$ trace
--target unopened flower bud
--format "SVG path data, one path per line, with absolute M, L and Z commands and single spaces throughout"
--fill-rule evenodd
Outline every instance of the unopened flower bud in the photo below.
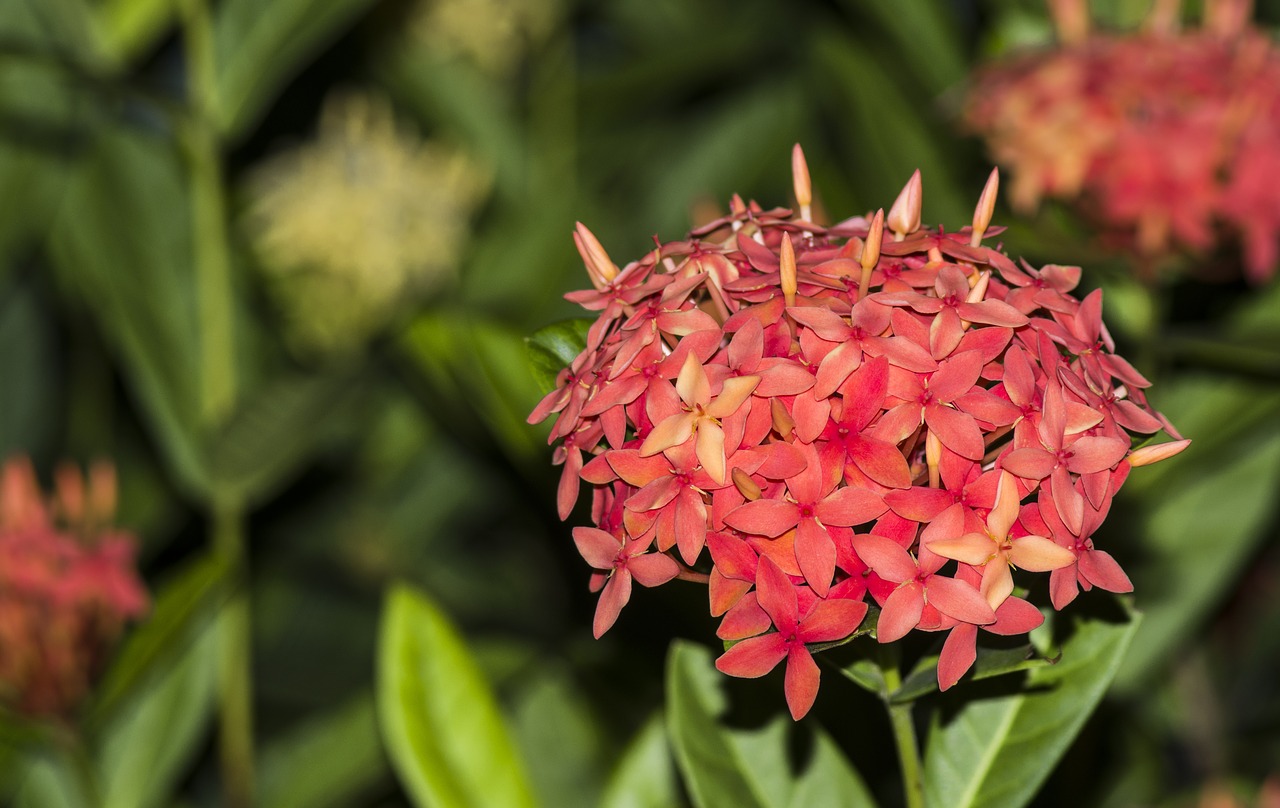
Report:
M 797 202 L 800 208 L 800 218 L 804 221 L 811 221 L 811 208 L 812 196 L 810 174 L 801 146 L 797 143 L 793 146 L 792 159 L 792 167 L 794 191 Z
M 895 236 L 895 241 L 900 241 L 907 235 L 919 229 L 921 223 L 922 203 L 922 182 L 920 173 L 917 168 L 901 191 L 886 217 L 886 223 Z
M 999 186 L 999 175 L 998 168 L 993 168 L 987 180 L 974 212 L 973 227 L 970 243 L 972 247 L 978 247 L 981 243 L 984 234 L 990 224 L 993 214 Z
M 794 306 L 797 287 L 796 262 L 793 246 L 789 234 L 784 232 L 780 254 L 780 282 L 786 306 Z
M 1156 463 L 1174 456 L 1182 452 L 1189 445 L 1191 440 L 1183 440 L 1167 442 L 1145 446 L 1131 452 L 1127 459 L 1132 467 L 1139 467 Z

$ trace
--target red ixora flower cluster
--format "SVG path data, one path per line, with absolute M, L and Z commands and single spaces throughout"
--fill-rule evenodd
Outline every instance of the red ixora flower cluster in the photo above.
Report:
M 824 227 L 809 221 L 809 175 L 799 146 L 792 153 L 799 213 L 732 201 L 732 213 L 619 269 L 585 226 L 574 235 L 594 288 L 566 296 L 600 315 L 588 332 L 586 346 L 529 418 L 532 424 L 559 413 L 550 436 L 563 469 L 558 498 L 560 517 L 568 518 L 583 479 L 591 486 L 593 527 L 574 528 L 574 539 L 601 594 L 593 627 L 597 637 L 609 629 L 630 597 L 633 581 L 651 587 L 678 577 L 708 582 L 712 615 L 724 617 L 717 634 L 733 644 L 716 665 L 732 676 L 760 676 L 787 659 L 785 696 L 797 720 L 812 706 L 820 676 L 807 644 L 842 640 L 856 631 L 868 611 L 867 594 L 880 606 L 877 639 L 890 643 L 913 630 L 949 632 L 938 669 L 942 688 L 952 686 L 974 662 L 977 631 L 1021 635 L 1043 622 L 1041 612 L 1015 594 L 1013 571 L 1050 572 L 1053 604 L 1061 609 L 1082 589 L 1132 590 L 1128 577 L 1092 537 L 1130 468 L 1173 455 L 1187 445 L 1143 396 L 1149 382 L 1112 350 L 1097 291 L 1077 301 L 1078 267 L 1020 265 L 981 243 L 991 218 L 998 176 L 992 172 L 971 227 L 955 233 L 920 226 L 922 184 L 917 171 L 890 210 Z M 1132 436 L 1163 430 L 1177 440 L 1134 450 Z
M 87 480 L 71 465 L 58 469 L 55 496 L 46 501 L 26 458 L 13 458 L 0 469 L 0 700 L 29 715 L 66 716 L 81 700 L 127 620 L 143 613 L 148 608 L 148 597 L 133 568 L 135 547 L 134 538 L 111 528 L 116 492 L 114 469 L 106 463 L 92 466 Z
M 1257 283 L 1274 275 L 1280 255 L 1280 162 L 1280 51 L 1265 33 L 1248 27 L 1251 4 L 1245 0 L 1211 0 L 1205 4 L 1205 22 L 1202 30 L 1178 31 L 1178 2 L 1157 2 L 1143 32 L 1129 35 L 1090 33 L 1087 5 L 1079 0 L 1052 2 L 1061 40 L 1059 47 L 1023 54 L 980 71 L 972 85 L 965 115 L 967 124 L 986 139 L 996 162 L 1013 170 L 1012 202 L 1028 210 L 1044 195 L 1078 201 L 1116 238 L 1153 258 L 1166 254 L 1173 245 L 1202 251 L 1216 241 L 1215 225 L 1222 224 L 1242 235 L 1248 276 Z

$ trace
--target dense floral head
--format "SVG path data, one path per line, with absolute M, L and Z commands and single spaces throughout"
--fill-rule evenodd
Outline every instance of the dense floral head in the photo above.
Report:
M 722 672 L 757 677 L 787 658 L 786 694 L 793 716 L 804 715 L 817 692 L 818 672 L 807 645 L 842 640 L 858 630 L 872 601 L 880 608 L 875 634 L 887 643 L 914 631 L 949 631 L 938 674 L 943 688 L 952 685 L 973 662 L 977 630 L 1020 635 L 1042 622 L 1040 611 L 1019 596 L 1032 573 L 1049 573 L 1053 605 L 1061 609 L 1082 589 L 1131 590 L 1130 581 L 1109 554 L 1094 546 L 1094 534 L 1131 467 L 1162 459 L 1187 445 L 1145 399 L 1146 379 L 1116 353 L 1101 318 L 1101 293 L 1074 298 L 1078 267 L 1020 265 L 985 245 L 998 181 L 993 171 L 970 226 L 954 233 L 921 226 L 922 183 L 917 171 L 890 210 L 824 227 L 809 221 L 809 175 L 797 146 L 794 163 L 799 213 L 733 201 L 730 214 L 619 268 L 584 226 L 575 235 L 594 288 L 567 296 L 598 314 L 582 351 L 530 417 L 532 423 L 556 414 L 551 436 L 562 471 L 558 511 L 567 519 L 584 480 L 591 489 L 593 527 L 575 528 L 574 537 L 601 594 L 594 624 L 597 637 L 610 627 L 630 597 L 633 580 L 650 587 L 678 577 L 708 582 L 711 614 L 724 617 L 718 635 L 736 644 L 717 661 Z M 1174 442 L 1135 448 L 1135 435 L 1173 434 Z
M 276 156 L 254 172 L 247 226 L 270 287 L 285 314 L 288 340 L 301 354 L 337 354 L 354 351 L 387 323 L 407 300 L 438 284 L 453 272 L 465 244 L 471 214 L 483 199 L 488 186 L 486 171 L 463 153 L 434 142 L 424 141 L 397 119 L 388 101 L 372 94 L 335 94 L 326 103 L 315 141 Z
M 44 497 L 28 460 L 16 457 L 0 468 L 0 701 L 31 715 L 66 715 L 81 701 L 126 621 L 145 612 L 149 599 L 134 569 L 135 539 L 111 527 L 116 503 L 114 468 L 104 464 L 93 466 L 86 480 L 76 468 L 67 465 L 58 471 L 54 497 Z
M 1178 31 L 1176 3 L 1158 3 L 1143 32 L 1127 35 L 1090 33 L 1085 3 L 1055 2 L 1061 42 L 1056 48 L 1027 53 L 985 68 L 974 79 L 965 114 L 967 124 L 985 138 L 996 161 L 1012 170 L 1012 200 L 1015 206 L 1029 210 L 1045 195 L 1078 202 L 1113 238 L 1153 259 L 1178 248 L 1202 251 L 1214 246 L 1220 226 L 1242 237 L 1248 275 L 1255 282 L 1273 276 L 1280 258 L 1280 185 L 1272 180 L 1280 170 L 1280 51 L 1264 33 L 1248 28 L 1248 2 L 1221 0 L 1207 3 L 1205 25 L 1201 30 Z

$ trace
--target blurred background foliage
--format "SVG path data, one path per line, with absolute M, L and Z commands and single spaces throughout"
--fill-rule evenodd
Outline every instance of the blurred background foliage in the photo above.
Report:
M 121 522 L 140 536 L 142 571 L 155 596 L 151 619 L 132 629 L 96 694 L 72 723 L 50 726 L 7 715 L 0 738 L 0 782 L 19 805 L 207 806 L 238 798 L 225 781 L 227 701 L 251 704 L 257 804 L 272 806 L 403 805 L 421 794 L 397 782 L 375 717 L 375 657 L 385 593 L 397 581 L 430 593 L 493 684 L 533 791 L 548 806 L 661 804 L 682 798 L 654 715 L 663 707 L 663 661 L 672 633 L 704 644 L 714 635 L 702 591 L 681 584 L 644 594 L 602 641 L 591 641 L 587 573 L 557 518 L 546 428 L 524 424 L 541 392 L 528 366 L 523 337 L 546 323 L 579 314 L 560 295 L 587 283 L 569 236 L 575 220 L 586 222 L 620 263 L 723 209 L 730 194 L 790 204 L 789 146 L 804 144 L 820 209 L 833 220 L 890 204 L 914 168 L 923 170 L 925 221 L 965 225 L 989 167 L 980 143 L 959 133 L 956 120 L 966 74 L 981 60 L 1053 37 L 1045 11 L 1036 0 L 730 2 L 719 0 L 0 0 L 0 455 L 29 454 L 46 477 L 58 459 L 113 458 L 121 478 Z M 1050 205 L 1028 220 L 999 209 L 1007 250 L 1036 262 L 1083 263 L 1086 284 L 1106 287 L 1107 320 L 1142 371 L 1158 381 L 1153 400 L 1195 444 L 1184 458 L 1133 477 L 1108 527 L 1147 616 L 1112 692 L 1036 805 L 1194 805 L 1208 792 L 1253 795 L 1280 759 L 1280 564 L 1275 494 L 1280 478 L 1280 288 L 1167 276 L 1153 288 L 1135 282 L 1123 257 L 1101 252 L 1066 210 Z M 894 765 L 873 700 L 832 684 L 815 711 L 878 796 L 893 805 Z M 781 705 L 776 681 L 724 684 L 757 705 L 734 719 L 758 726 Z M 1137 23 L 1148 2 L 1094 2 L 1095 16 L 1119 27 Z M 1280 2 L 1257 6 L 1259 25 L 1280 26 Z M 1236 247 L 1187 261 L 1239 263 Z

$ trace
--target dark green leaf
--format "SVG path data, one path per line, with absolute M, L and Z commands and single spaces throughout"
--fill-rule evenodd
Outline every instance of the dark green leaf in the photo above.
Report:
M 789 754 L 791 733 L 799 730 L 788 718 L 780 718 L 756 731 L 728 730 L 718 722 L 727 702 L 721 690 L 724 678 L 712 665 L 708 650 L 679 640 L 672 646 L 667 670 L 668 728 L 676 758 L 694 803 L 702 808 L 725 805 L 782 808 L 807 805 L 856 806 L 875 805 L 863 782 L 830 738 L 816 728 L 810 757 L 797 772 Z
M 1088 718 L 1115 675 L 1142 618 L 1135 614 L 1123 623 L 1077 620 L 1074 633 L 1063 645 L 1060 663 L 1030 671 L 1025 687 L 1011 695 L 968 701 L 953 714 L 938 713 L 927 737 L 924 774 L 926 805 L 932 808 L 976 808 L 980 806 L 1016 808 L 1029 802 Z
M 115 709 L 97 734 L 97 773 L 102 797 L 102 808 L 155 808 L 168 804 L 172 791 L 199 748 L 212 717 L 215 701 L 220 620 L 208 620 L 188 636 L 189 641 L 181 654 L 156 663 L 146 688 L 137 689 Z
M 976 659 L 971 671 L 964 679 L 975 681 L 1056 664 L 1057 660 L 1040 656 L 1030 644 L 1013 648 L 978 648 Z M 902 703 L 916 699 L 938 690 L 937 675 L 938 656 L 931 655 L 921 659 L 895 692 L 889 696 L 891 703 Z
M 556 387 L 556 377 L 560 371 L 570 366 L 586 346 L 587 333 L 594 321 L 585 318 L 564 321 L 543 327 L 526 340 L 529 363 L 538 384 L 543 393 L 548 393 Z
M 679 803 L 679 788 L 664 725 L 660 715 L 655 715 L 640 730 L 630 744 L 608 780 L 599 808 L 671 808 Z
M 197 330 L 196 291 L 192 268 L 187 192 L 182 167 L 167 143 L 111 130 L 100 135 L 94 153 L 71 182 L 50 245 L 58 270 L 92 313 L 120 361 L 126 379 L 154 433 L 171 471 L 190 494 L 208 490 L 200 433 L 199 346 Z
M 407 586 L 395 586 L 388 594 L 379 633 L 377 704 L 382 735 L 393 766 L 409 795 L 420 808 L 485 808 L 497 805 L 516 807 L 536 805 L 521 762 L 490 688 L 454 627 L 430 600 Z
M 362 693 L 330 711 L 309 720 L 263 750 L 258 783 L 260 804 L 277 808 L 338 808 L 359 803 L 358 798 L 389 774 L 378 732 L 374 700 L 370 693 Z
M 513 730 L 528 767 L 530 779 L 541 804 L 561 808 L 594 808 L 599 805 L 604 767 L 601 752 L 607 741 L 583 697 L 581 686 L 559 667 L 544 663 L 538 671 L 524 670 L 512 709 Z
M 157 671 L 172 665 L 190 643 L 200 623 L 209 619 L 221 605 L 226 591 L 229 564 L 219 556 L 210 554 L 191 563 L 158 589 L 149 616 L 132 631 L 99 685 L 87 715 L 86 724 L 90 729 L 99 728 L 111 720 L 123 703 L 135 698 L 138 691 L 149 688 L 151 679 Z
M 5 380 L 0 386 L 0 459 L 19 452 L 38 455 L 46 446 L 57 426 L 54 416 L 55 377 L 51 370 L 55 360 L 50 322 L 35 296 L 24 286 L 0 292 L 0 379 Z
M 211 485 L 218 495 L 249 504 L 265 499 L 293 474 L 337 427 L 351 421 L 358 391 L 352 379 L 345 373 L 321 376 L 288 375 L 275 378 L 244 401 L 230 419 L 214 436 L 209 453 Z
M 342 33 L 354 19 L 371 5 L 372 0 L 228 0 L 217 6 L 214 28 L 219 110 L 222 127 L 232 138 L 241 134 L 254 124 L 275 95 L 309 58 Z

